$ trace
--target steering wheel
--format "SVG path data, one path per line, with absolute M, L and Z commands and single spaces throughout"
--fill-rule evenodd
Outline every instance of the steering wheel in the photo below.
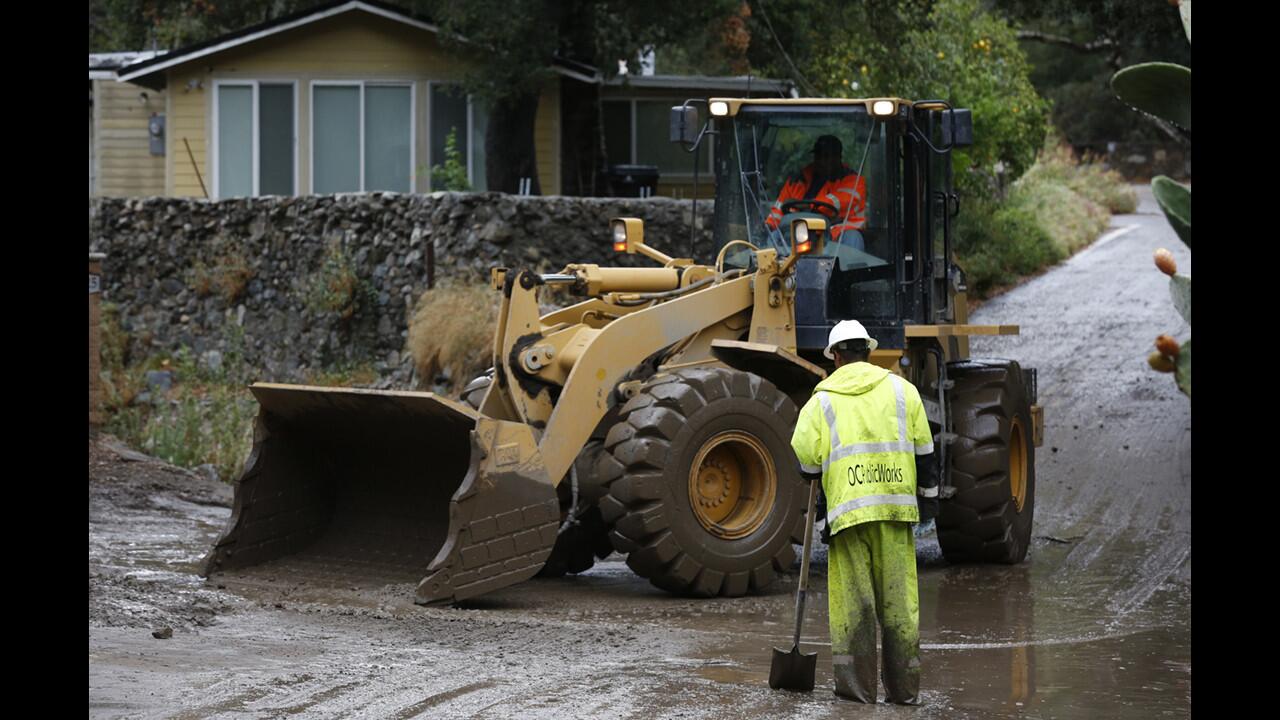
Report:
M 799 199 L 787 201 L 782 204 L 780 209 L 783 214 L 787 214 L 796 208 L 802 208 L 806 207 L 813 211 L 822 211 L 829 216 L 833 217 L 839 214 L 839 209 L 833 204 L 825 201 L 814 199 Z

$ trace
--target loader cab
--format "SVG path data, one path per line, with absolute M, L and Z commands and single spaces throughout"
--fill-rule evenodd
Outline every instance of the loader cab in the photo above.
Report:
M 789 226 L 796 218 L 823 217 L 832 231 L 796 264 L 796 325 L 798 349 L 803 356 L 820 358 L 831 327 L 842 319 L 858 319 L 885 350 L 905 347 L 904 325 L 954 322 L 952 298 L 961 278 L 951 259 L 951 223 L 956 206 L 951 180 L 950 149 L 971 143 L 972 131 L 967 110 L 954 111 L 944 103 L 914 103 L 898 99 L 860 100 L 710 100 L 717 141 L 714 235 L 718 247 L 735 240 L 790 254 Z M 726 252 L 725 267 L 745 267 L 753 259 L 745 244 Z M 821 165 L 817 147 L 836 145 L 842 153 L 838 171 Z M 843 177 L 835 182 L 852 192 L 823 195 L 834 186 L 823 182 L 833 174 Z M 797 195 L 825 201 L 820 203 L 786 202 Z

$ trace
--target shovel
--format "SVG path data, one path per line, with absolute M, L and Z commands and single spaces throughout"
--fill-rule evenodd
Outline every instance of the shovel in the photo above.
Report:
M 778 648 L 773 648 L 769 684 L 771 688 L 803 692 L 810 692 L 814 689 L 817 653 L 801 653 L 799 645 L 808 581 L 816 499 L 820 478 L 811 480 L 806 521 L 801 568 L 796 601 L 796 620 L 793 646 L 789 652 Z

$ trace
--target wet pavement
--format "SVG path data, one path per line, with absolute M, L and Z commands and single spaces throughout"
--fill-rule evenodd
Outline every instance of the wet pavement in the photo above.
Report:
M 1116 217 L 1112 233 L 1061 266 L 982 306 L 972 322 L 1020 324 L 1021 336 L 974 340 L 974 356 L 1010 356 L 1039 369 L 1039 397 L 1045 409 L 1045 441 L 1037 451 L 1035 538 L 1025 563 L 1017 566 L 950 566 L 930 534 L 919 538 L 923 707 L 859 706 L 833 698 L 826 619 L 825 552 L 817 549 L 802 650 L 819 652 L 817 689 L 807 696 L 772 691 L 766 686 L 772 647 L 790 648 L 794 574 L 760 596 L 702 601 L 673 597 L 636 578 L 616 554 L 582 575 L 529 582 L 446 609 L 413 606 L 411 584 L 372 589 L 287 587 L 232 578 L 206 584 L 194 571 L 230 513 L 218 488 L 184 491 L 194 477 L 141 462 L 90 465 L 90 717 L 691 718 L 789 717 L 982 718 L 1154 718 L 1190 716 L 1190 406 L 1168 376 L 1150 372 L 1144 359 L 1156 334 L 1190 335 L 1168 300 L 1167 281 L 1150 262 L 1155 247 L 1172 249 L 1183 272 L 1190 271 L 1190 254 L 1175 237 L 1144 187 L 1139 214 Z M 175 631 L 168 641 L 151 636 L 162 625 Z M 147 476 L 141 487 L 124 476 Z

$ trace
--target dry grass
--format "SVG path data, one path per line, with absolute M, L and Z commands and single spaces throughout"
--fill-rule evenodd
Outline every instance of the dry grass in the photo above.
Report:
M 206 297 L 217 291 L 228 304 L 236 302 L 243 296 L 249 282 L 254 274 L 244 257 L 242 252 L 236 245 L 216 257 L 212 266 L 198 260 L 189 271 L 187 277 L 187 285 L 200 297 Z
M 1045 184 L 1062 185 L 1113 214 L 1126 214 L 1134 212 L 1137 206 L 1137 195 L 1133 189 L 1116 171 L 1105 168 L 1102 163 L 1093 157 L 1077 158 L 1074 152 L 1056 132 L 1050 132 L 1034 166 L 1019 180 L 1019 184 Z
M 442 376 L 447 377 L 452 390 L 456 393 L 471 379 L 492 365 L 492 345 L 495 332 L 500 295 L 486 284 L 459 284 L 441 286 L 424 292 L 419 299 L 409 324 L 408 347 L 413 356 L 420 385 L 429 386 Z
M 1109 224 L 1110 214 L 1104 207 L 1066 185 L 1040 181 L 1023 183 L 1020 179 L 1014 186 L 1009 195 L 1007 206 L 1030 212 L 1052 240 L 1060 257 L 1068 257 L 1094 240 L 1105 231 Z
M 1017 283 L 1023 278 L 1033 275 L 1071 255 L 1095 240 L 1108 226 L 1112 213 L 1130 213 L 1136 208 L 1136 193 L 1117 173 L 1077 159 L 1070 148 L 1051 132 L 1034 166 L 1013 184 L 1005 198 L 997 200 L 978 198 L 964 206 L 956 225 L 956 258 L 966 274 L 972 296 L 981 298 Z

